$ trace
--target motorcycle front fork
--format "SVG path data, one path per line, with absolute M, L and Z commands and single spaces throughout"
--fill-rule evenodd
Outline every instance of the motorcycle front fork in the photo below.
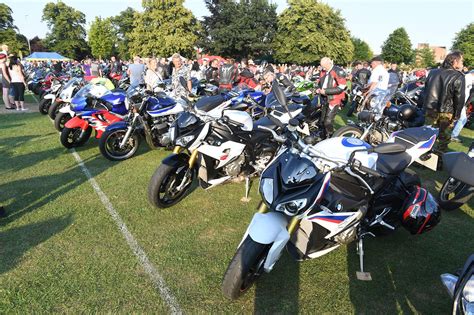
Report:
M 133 119 L 130 125 L 128 126 L 127 131 L 125 135 L 120 144 L 120 148 L 123 149 L 131 135 L 133 131 L 133 126 L 134 126 L 136 121 L 138 118 L 138 114 L 136 114 Z
M 292 235 L 299 226 L 299 224 L 301 221 L 302 220 L 295 217 L 293 217 L 287 226 L 287 230 L 290 236 L 291 235 Z M 257 212 L 263 214 L 269 212 L 269 210 L 267 206 L 264 202 L 261 202 L 258 208 Z
M 191 155 L 188 162 L 188 168 L 180 184 L 176 189 L 179 191 L 183 189 L 185 185 L 187 185 L 189 179 L 191 175 L 191 173 L 197 159 L 198 154 L 198 150 L 194 150 L 191 154 Z M 173 151 L 174 154 L 178 154 L 180 153 L 182 148 L 180 146 L 176 146 Z

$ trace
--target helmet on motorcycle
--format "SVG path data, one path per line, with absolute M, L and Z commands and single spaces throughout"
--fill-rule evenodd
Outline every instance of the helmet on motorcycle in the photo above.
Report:
M 438 204 L 430 193 L 425 189 L 418 186 L 410 193 L 402 208 L 402 219 L 401 217 L 402 225 L 412 234 L 420 234 L 430 230 L 439 223 L 441 213 Z
M 403 122 L 404 121 L 408 121 L 412 119 L 416 114 L 416 108 L 413 106 L 409 104 L 405 104 L 401 106 L 400 106 L 397 114 L 399 121 Z

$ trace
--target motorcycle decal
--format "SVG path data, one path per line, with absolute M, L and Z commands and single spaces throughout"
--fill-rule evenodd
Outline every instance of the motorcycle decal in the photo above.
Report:
M 311 217 L 308 217 L 308 220 L 314 221 L 316 220 L 320 220 L 338 224 L 342 222 L 346 219 L 352 215 L 321 215 L 317 214 Z
M 431 148 L 433 145 L 436 139 L 436 135 L 433 135 L 430 139 L 419 147 L 419 149 L 431 149 Z
M 360 147 L 362 146 L 368 149 L 370 146 L 369 144 L 357 138 L 343 138 L 342 140 L 342 144 L 343 146 L 352 148 L 353 147 Z

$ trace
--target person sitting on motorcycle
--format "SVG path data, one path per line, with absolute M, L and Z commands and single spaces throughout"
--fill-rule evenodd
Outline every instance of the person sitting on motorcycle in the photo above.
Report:
M 385 105 L 384 101 L 386 96 L 388 87 L 389 79 L 389 75 L 383 64 L 383 59 L 379 56 L 375 56 L 377 57 L 372 58 L 371 63 L 372 72 L 368 82 L 369 86 L 368 90 L 363 94 L 366 98 L 365 101 L 369 100 L 371 96 L 375 99 L 372 110 L 376 113 L 376 120 L 382 116 Z
M 186 81 L 188 90 L 191 91 L 192 89 L 192 85 L 190 73 L 190 69 L 185 65 L 183 63 L 181 55 L 179 53 L 175 53 L 172 57 L 173 68 L 172 73 L 172 85 L 173 89 L 172 93 L 172 97 L 176 99 L 176 100 L 180 100 L 182 96 L 186 97 L 188 96 L 188 92 L 180 83 L 179 77 L 183 77 Z
M 331 137 L 335 127 L 333 125 L 335 117 L 345 97 L 346 81 L 346 74 L 344 70 L 334 65 L 333 61 L 327 57 L 322 58 L 320 63 L 322 67 L 321 78 L 318 87 L 314 93 L 321 95 L 322 107 L 321 120 L 323 124 L 324 133 L 327 138 Z
M 239 75 L 238 70 L 234 63 L 234 59 L 228 59 L 226 63 L 219 68 L 219 89 L 220 93 L 225 93 L 231 90 L 234 84 L 238 82 L 238 77 Z

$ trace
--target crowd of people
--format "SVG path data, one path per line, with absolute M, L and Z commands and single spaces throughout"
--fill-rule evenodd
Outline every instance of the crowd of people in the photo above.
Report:
M 4 105 L 7 110 L 11 110 L 24 111 L 28 109 L 24 107 L 24 97 L 26 86 L 25 77 L 21 61 L 17 56 L 9 54 L 9 47 L 6 45 L 1 45 L 2 50 L 0 53 L 0 71 L 2 87 L 2 94 Z

